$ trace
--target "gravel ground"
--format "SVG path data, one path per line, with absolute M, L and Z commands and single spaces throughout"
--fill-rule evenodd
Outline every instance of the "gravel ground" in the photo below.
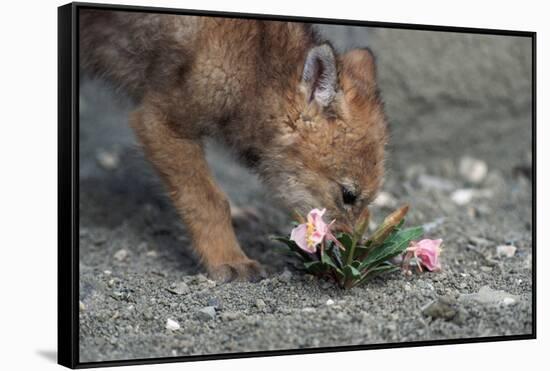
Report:
M 279 208 L 253 174 L 236 164 L 221 146 L 210 142 L 208 154 L 215 175 L 237 208 L 251 208 L 264 217 L 261 221 L 243 218 L 235 219 L 236 232 L 246 252 L 269 268 L 270 277 L 258 283 L 230 283 L 221 285 L 209 280 L 191 252 L 188 238 L 153 171 L 134 144 L 134 139 L 126 124 L 130 105 L 98 82 L 85 80 L 81 86 L 80 213 L 80 362 L 349 345 L 525 334 L 532 333 L 532 211 L 530 104 L 524 56 L 531 51 L 519 41 L 454 34 L 437 35 L 399 30 L 378 31 L 327 27 L 323 29 L 341 49 L 365 41 L 378 54 L 380 78 L 392 126 L 387 178 L 382 195 L 372 208 L 375 223 L 401 203 L 411 203 L 408 225 L 425 224 L 429 236 L 443 238 L 442 272 L 406 275 L 396 273 L 376 279 L 361 287 L 346 291 L 293 269 L 292 261 L 277 251 L 267 236 L 288 232 L 290 224 L 285 211 Z M 429 54 L 455 61 L 454 67 L 426 66 Z M 467 50 L 479 52 L 464 66 L 460 58 Z M 508 257 L 501 246 L 515 246 L 516 250 Z M 440 49 L 446 38 L 455 38 L 448 49 Z M 409 86 L 420 80 L 420 91 Z M 498 72 L 487 74 L 498 63 Z

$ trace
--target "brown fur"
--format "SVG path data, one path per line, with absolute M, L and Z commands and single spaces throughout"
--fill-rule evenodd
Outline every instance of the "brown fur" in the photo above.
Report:
M 373 198 L 382 182 L 386 123 L 376 84 L 374 58 L 368 49 L 358 49 L 333 57 L 332 49 L 319 40 L 308 24 L 283 22 L 82 10 L 80 16 L 80 36 L 81 64 L 83 68 L 105 77 L 121 87 L 139 102 L 139 108 L 132 114 L 131 123 L 148 157 L 166 182 L 174 203 L 191 234 L 195 248 L 210 273 L 217 279 L 255 278 L 260 271 L 259 265 L 245 256 L 238 243 L 231 225 L 230 207 L 226 197 L 213 180 L 204 157 L 202 139 L 206 136 L 216 137 L 234 148 L 289 207 L 303 213 L 314 207 L 326 207 L 328 216 L 344 223 L 351 223 Z M 353 205 L 345 205 L 342 198 L 342 185 L 358 195 Z M 332 64 L 336 74 L 330 79 Z

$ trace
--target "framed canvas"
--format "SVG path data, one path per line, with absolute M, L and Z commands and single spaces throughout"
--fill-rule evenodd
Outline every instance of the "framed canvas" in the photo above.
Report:
M 59 138 L 58 363 L 71 368 L 186 361 L 526 339 L 536 338 L 535 231 L 536 33 L 528 31 L 483 29 L 144 7 L 74 3 L 59 7 L 58 117 Z

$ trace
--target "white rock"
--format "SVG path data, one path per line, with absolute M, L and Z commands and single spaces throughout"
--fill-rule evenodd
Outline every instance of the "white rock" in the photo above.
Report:
M 79 301 L 79 310 L 81 311 L 85 311 L 86 309 L 86 308 L 85 304 L 81 301 Z
M 109 270 L 104 270 L 103 274 L 104 272 L 104 274 L 109 276 L 110 275 L 113 273 Z
M 302 312 L 309 313 L 315 312 L 315 308 L 310 307 L 306 307 L 302 309 Z
M 487 176 L 488 168 L 487 164 L 483 161 L 473 158 L 465 156 L 461 159 L 459 166 L 459 171 L 462 177 L 468 181 L 472 183 L 477 184 L 481 183 L 485 178 Z
M 127 258 L 129 254 L 127 250 L 125 249 L 120 249 L 114 254 L 114 258 L 118 260 L 118 261 L 122 261 L 126 259 Z
M 497 253 L 497 255 L 500 256 L 504 256 L 510 258 L 514 256 L 517 249 L 515 246 L 511 245 L 500 245 L 496 247 Z
M 490 189 L 482 189 L 464 188 L 462 189 L 458 189 L 454 191 L 451 195 L 452 201 L 461 206 L 467 205 L 469 203 L 475 198 L 488 198 L 492 197 L 493 193 Z
M 332 299 L 328 299 L 326 302 L 326 305 L 329 306 L 334 304 L 335 303 Z
M 397 202 L 397 200 L 388 192 L 381 191 L 378 195 L 373 202 L 373 205 L 380 207 L 386 207 L 391 208 L 396 206 Z
M 173 320 L 169 318 L 166 322 L 165 328 L 172 331 L 176 331 L 176 330 L 180 329 L 180 327 L 179 323 L 174 320 Z
M 266 303 L 261 299 L 257 299 L 255 303 L 255 305 L 258 309 L 262 310 L 262 309 L 266 308 Z
M 501 290 L 495 290 L 488 286 L 484 286 L 480 288 L 479 293 L 466 294 L 462 294 L 459 298 L 460 301 L 473 301 L 477 302 L 481 304 L 502 304 L 509 305 L 514 303 L 519 300 L 519 297 L 513 295 Z
M 458 205 L 465 205 L 471 202 L 474 196 L 474 194 L 475 190 L 471 189 L 458 189 L 451 194 L 451 197 L 452 201 Z
M 115 152 L 111 152 L 104 150 L 99 150 L 96 155 L 96 158 L 101 167 L 102 167 L 107 170 L 112 170 L 116 169 L 119 165 L 120 161 L 119 157 Z

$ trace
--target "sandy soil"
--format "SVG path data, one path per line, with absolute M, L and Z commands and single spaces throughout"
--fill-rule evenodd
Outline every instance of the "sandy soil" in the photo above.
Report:
M 399 31 L 371 32 L 325 28 L 340 49 L 367 40 L 379 56 L 381 83 L 392 125 L 392 137 L 388 155 L 388 174 L 383 190 L 387 197 L 372 208 L 376 222 L 400 203 L 411 203 L 408 225 L 425 224 L 429 236 L 444 238 L 443 271 L 406 277 L 397 272 L 348 291 L 294 270 L 288 258 L 278 252 L 267 236 L 289 232 L 287 213 L 274 202 L 255 176 L 234 162 L 221 146 L 210 142 L 208 156 L 217 178 L 236 206 L 252 208 L 265 217 L 261 222 L 243 219 L 235 221 L 236 231 L 246 253 L 268 266 L 270 277 L 258 283 L 231 283 L 220 285 L 207 279 L 192 253 L 187 236 L 152 169 L 144 159 L 125 123 L 130 105 L 98 82 L 84 80 L 81 89 L 80 237 L 80 362 L 190 355 L 443 339 L 455 339 L 532 333 L 532 210 L 530 105 L 523 66 L 531 63 L 522 56 L 530 51 L 525 45 L 513 53 L 517 43 L 481 38 L 455 40 L 449 53 L 441 53 L 441 40 L 452 36 L 443 34 L 428 43 L 420 33 L 408 40 Z M 452 49 L 460 56 L 466 51 L 484 51 L 465 66 L 458 62 L 448 71 L 433 65 L 434 70 L 409 61 L 440 54 L 454 60 Z M 478 180 L 468 179 L 473 173 L 459 168 L 471 156 L 487 166 L 487 173 Z M 489 56 L 493 67 L 501 60 L 511 66 L 486 77 L 485 59 Z M 500 245 L 514 245 L 517 249 L 511 258 L 497 253 Z M 423 45 L 417 57 L 406 46 L 416 45 Z M 169 319 L 181 326 L 176 330 L 165 329 Z M 453 73 L 466 80 L 458 88 Z M 422 85 L 420 91 L 410 88 L 415 81 Z M 411 71 L 409 80 L 396 72 Z M 471 201 L 463 199 L 473 193 Z

